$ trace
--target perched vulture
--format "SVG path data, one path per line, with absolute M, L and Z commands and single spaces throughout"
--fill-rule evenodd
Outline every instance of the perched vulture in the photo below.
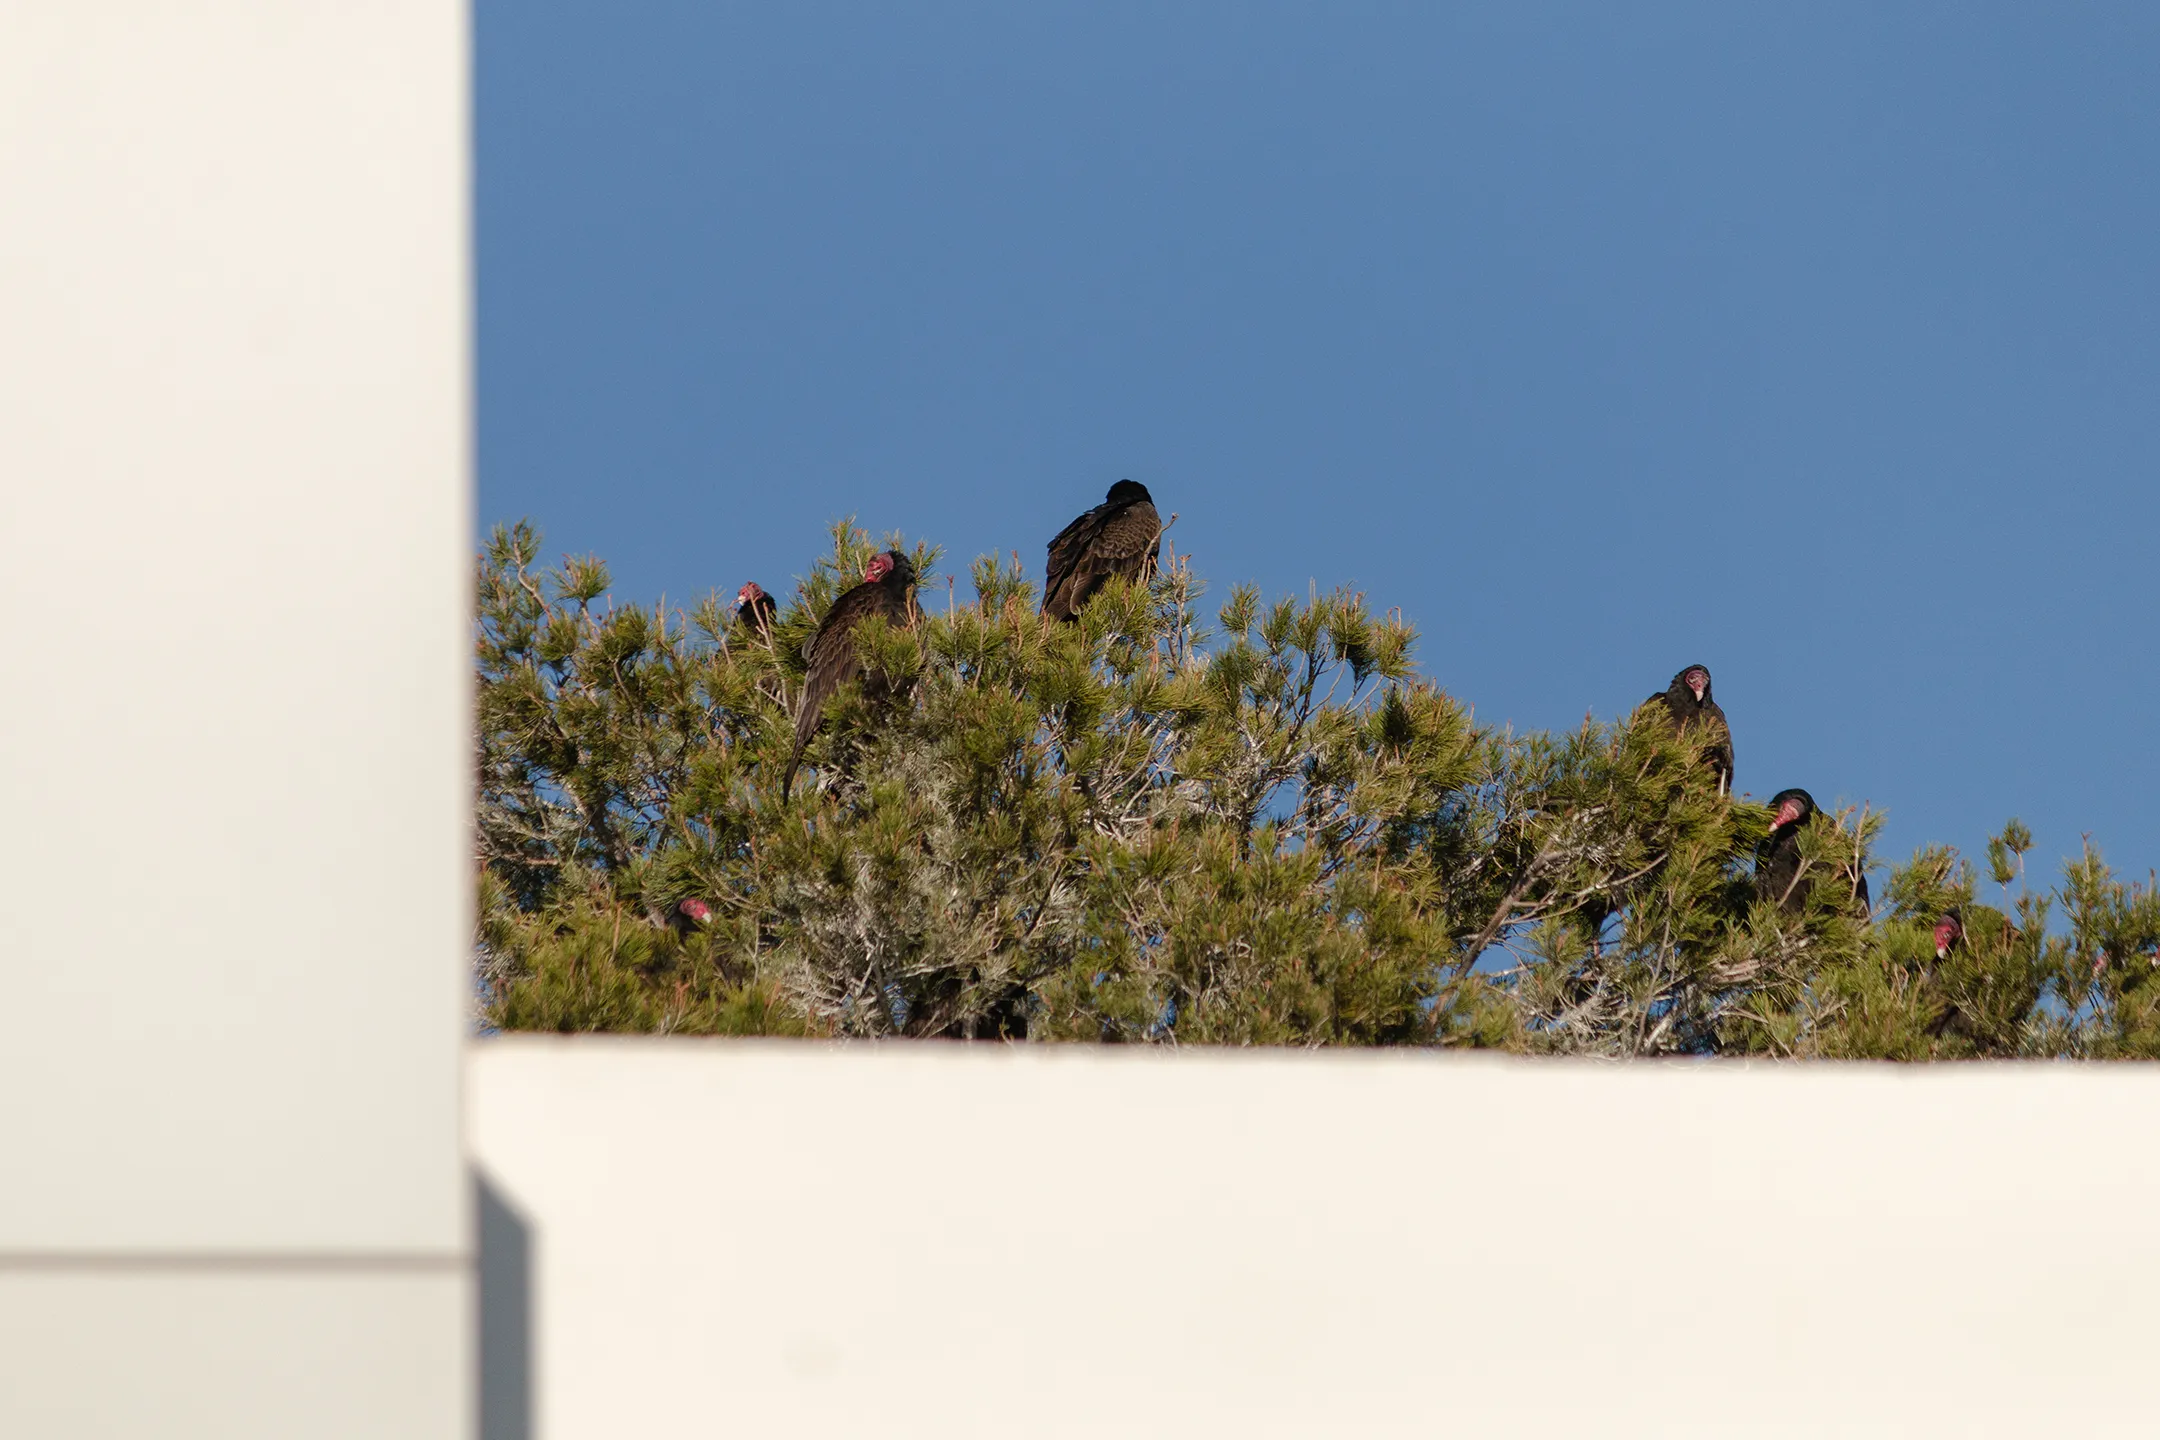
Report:
M 1158 559 L 1162 524 L 1146 487 L 1127 478 L 1110 487 L 1105 501 L 1069 523 L 1049 544 L 1042 611 L 1045 616 L 1058 621 L 1072 620 L 1109 577 L 1146 579 L 1152 575 Z
M 1703 732 L 1702 753 L 1706 761 L 1715 767 L 1721 793 L 1730 793 L 1733 778 L 1734 756 L 1731 733 L 1725 713 L 1712 697 L 1711 676 L 1706 666 L 1689 665 L 1675 676 L 1667 690 L 1650 696 L 1645 705 L 1662 704 L 1683 736 L 1698 729 Z
M 1797 913 L 1805 908 L 1807 894 L 1800 885 L 1802 858 L 1799 833 L 1814 821 L 1818 809 L 1810 794 L 1803 789 L 1786 789 L 1769 801 L 1774 813 L 1773 827 L 1758 854 L 1755 882 L 1757 899 L 1777 902 L 1787 913 Z M 1864 912 L 1871 909 L 1870 891 L 1865 875 L 1843 870 L 1839 874 L 1851 884 L 1852 903 Z
M 832 604 L 804 653 L 808 663 L 800 709 L 796 718 L 794 747 L 783 779 L 782 800 L 786 800 L 802 754 L 821 723 L 824 704 L 848 681 L 862 676 L 868 689 L 882 692 L 885 678 L 878 674 L 865 675 L 856 651 L 853 631 L 870 616 L 883 616 L 896 625 L 905 625 L 909 617 L 909 593 L 917 577 L 908 557 L 893 549 L 870 560 L 863 582 L 843 593 Z
M 1945 911 L 1935 924 L 1933 934 L 1936 963 L 1944 962 L 1953 950 L 1962 944 L 1965 933 L 1960 910 L 1954 907 Z M 1936 1013 L 1924 1031 L 1929 1037 L 1939 1039 L 1954 1033 L 1972 1039 L 1973 1029 L 1953 998 Z
M 688 897 L 679 902 L 670 913 L 669 922 L 672 929 L 680 936 L 686 938 L 700 928 L 710 923 L 712 918 L 712 908 L 705 900 L 695 897 Z
M 737 623 L 752 631 L 769 632 L 777 616 L 777 602 L 753 580 L 746 582 L 738 591 Z
M 1956 948 L 1964 939 L 1964 929 L 1960 910 L 1954 907 L 1945 911 L 1935 925 L 1933 934 L 1936 959 L 1940 961 L 1947 958 L 1952 949 Z

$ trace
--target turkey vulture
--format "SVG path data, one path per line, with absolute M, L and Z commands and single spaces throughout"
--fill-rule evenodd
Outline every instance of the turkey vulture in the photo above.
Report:
M 777 615 L 777 602 L 753 580 L 745 582 L 738 592 L 737 622 L 750 630 L 769 633 Z
M 1960 910 L 1954 907 L 1945 911 L 1935 925 L 1933 934 L 1935 954 L 1938 961 L 1946 959 L 1952 949 L 1956 948 L 1964 939 L 1964 929 Z
M 1105 501 L 1069 523 L 1049 544 L 1042 611 L 1045 616 L 1059 621 L 1072 620 L 1109 577 L 1148 579 L 1153 573 L 1158 559 L 1162 524 L 1146 487 L 1127 478 L 1110 487 Z
M 865 675 L 856 651 L 853 632 L 860 623 L 874 615 L 883 616 L 896 625 L 906 624 L 909 615 L 908 596 L 917 576 L 909 559 L 895 549 L 871 559 L 862 582 L 836 598 L 804 652 L 808 663 L 800 709 L 796 718 L 794 746 L 783 780 L 781 796 L 785 802 L 803 751 L 820 726 L 824 704 L 849 680 L 862 676 L 867 689 L 882 692 L 885 678 L 877 674 Z
M 710 923 L 712 918 L 712 907 L 702 898 L 688 897 L 679 902 L 670 913 L 669 924 L 679 937 L 686 938 L 701 927 Z
M 1733 781 L 1734 755 L 1730 728 L 1724 712 L 1712 697 L 1711 677 L 1706 665 L 1689 665 L 1676 675 L 1666 691 L 1651 696 L 1644 704 L 1663 704 L 1682 736 L 1698 728 L 1704 732 L 1702 755 L 1715 768 L 1721 793 L 1729 793 Z
M 1818 809 L 1809 792 L 1798 788 L 1781 791 L 1769 801 L 1774 813 L 1773 827 L 1758 854 L 1755 883 L 1757 899 L 1776 902 L 1787 913 L 1797 913 L 1805 908 L 1807 893 L 1800 885 L 1802 858 L 1799 832 L 1814 821 Z M 1840 873 L 1852 883 L 1852 901 L 1864 912 L 1871 910 L 1870 890 L 1865 875 L 1842 869 Z
M 1755 881 L 1757 898 L 1775 901 L 1789 912 L 1803 908 L 1805 898 L 1797 886 L 1802 859 L 1798 835 L 1802 827 L 1812 822 L 1817 807 L 1806 790 L 1788 789 L 1773 797 L 1770 804 L 1774 812 L 1773 826 L 1758 856 Z
M 1944 912 L 1934 926 L 1933 937 L 1936 963 L 1946 961 L 1951 952 L 1963 943 L 1965 934 L 1961 911 L 1953 906 Z M 1974 1030 L 1954 998 L 1946 1003 L 1925 1028 L 1924 1033 L 1933 1038 L 1939 1039 L 1954 1034 L 1967 1039 L 1974 1038 Z

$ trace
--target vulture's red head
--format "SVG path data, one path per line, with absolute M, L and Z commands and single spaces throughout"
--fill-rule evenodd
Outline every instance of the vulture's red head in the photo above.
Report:
M 766 597 L 766 593 L 755 580 L 746 582 L 737 592 L 738 606 L 748 606 Z
M 1698 703 L 1705 699 L 1710 686 L 1710 675 L 1706 668 L 1701 666 L 1692 666 L 1683 673 L 1683 681 L 1694 694 Z
M 916 576 L 911 562 L 898 550 L 889 550 L 873 558 L 867 565 L 864 578 L 867 583 L 877 583 L 895 575 L 904 586 L 914 583 Z
M 1934 944 L 1937 958 L 1942 959 L 1962 940 L 1964 933 L 1960 912 L 1954 908 L 1945 912 L 1934 926 Z
M 1773 797 L 1770 803 L 1774 812 L 1773 831 L 1804 821 L 1814 814 L 1816 807 L 1812 797 L 1804 789 L 1788 789 Z
M 712 911 L 708 903 L 696 897 L 690 897 L 679 902 L 677 909 L 680 914 L 689 921 L 699 924 L 704 924 L 710 922 Z

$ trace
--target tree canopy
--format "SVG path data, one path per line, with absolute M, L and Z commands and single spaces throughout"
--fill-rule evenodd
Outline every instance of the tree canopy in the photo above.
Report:
M 1224 1044 L 1477 1046 L 1529 1053 L 1893 1058 L 2160 1055 L 2160 900 L 2151 884 L 2119 881 L 2089 842 L 2052 886 L 2026 880 L 2031 835 L 2013 819 L 1988 845 L 1984 870 L 1942 844 L 1885 867 L 1872 853 L 1880 811 L 1826 812 L 1798 834 L 1801 879 L 1789 903 L 1758 896 L 1754 866 L 1774 821 L 1765 805 L 1722 795 L 1700 733 L 1681 733 L 1656 706 L 1559 734 L 1489 727 L 1414 667 L 1415 631 L 1349 591 L 1270 601 L 1243 585 L 1205 618 L 1200 580 L 1173 550 L 1147 584 L 1111 579 L 1070 624 L 1047 623 L 1018 564 L 976 560 L 967 593 L 936 576 L 937 550 L 846 524 L 768 626 L 744 623 L 716 596 L 685 612 L 614 600 L 606 566 L 587 556 L 546 568 L 531 524 L 497 528 L 477 567 L 478 960 L 483 1019 L 505 1029 Z M 865 667 L 891 681 L 869 693 L 851 681 L 828 704 L 791 799 L 780 799 L 811 639 L 826 608 L 889 545 L 909 555 L 921 579 L 912 625 L 869 619 L 854 634 Z M 1938 954 L 1936 922 L 1954 909 L 1964 933 Z M 1873 871 L 1877 904 L 1864 911 L 1856 882 Z

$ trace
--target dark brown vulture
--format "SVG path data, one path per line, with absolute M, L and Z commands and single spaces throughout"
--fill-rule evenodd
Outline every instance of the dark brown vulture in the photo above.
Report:
M 1960 910 L 1954 907 L 1945 911 L 1934 926 L 1933 937 L 1936 964 L 1942 964 L 1963 943 L 1965 934 Z M 1953 1033 L 1968 1038 L 1973 1038 L 1973 1029 L 1954 998 L 1946 1002 L 1925 1028 L 1925 1033 L 1932 1038 L 1940 1039 Z
M 738 592 L 737 623 L 752 631 L 769 634 L 777 616 L 777 602 L 753 580 L 745 582 Z
M 1960 910 L 1954 907 L 1945 911 L 1934 927 L 1934 944 L 1936 959 L 1941 962 L 1964 940 L 1964 929 Z
M 1803 789 L 1788 789 L 1780 792 L 1769 801 L 1774 814 L 1773 827 L 1758 853 L 1755 881 L 1756 898 L 1778 904 L 1786 913 L 1798 913 L 1805 908 L 1809 887 L 1802 887 L 1801 831 L 1813 823 L 1818 811 L 1811 795 Z M 1872 909 L 1867 877 L 1842 868 L 1838 873 L 1849 887 L 1851 903 L 1864 914 Z
M 712 907 L 701 898 L 689 897 L 679 902 L 670 913 L 669 920 L 670 926 L 679 937 L 687 938 L 701 928 L 712 922 Z
M 882 616 L 895 625 L 905 625 L 909 618 L 909 594 L 917 576 L 908 558 L 894 549 L 871 559 L 863 582 L 843 593 L 832 604 L 805 651 L 807 666 L 801 703 L 796 719 L 794 746 L 783 780 L 782 801 L 788 799 L 793 777 L 805 749 L 821 723 L 824 705 L 848 680 L 862 678 L 867 692 L 882 693 L 886 687 L 883 675 L 865 674 L 855 647 L 854 629 L 872 616 Z
M 1699 729 L 1702 733 L 1701 752 L 1706 762 L 1715 767 L 1721 793 L 1730 793 L 1734 770 L 1734 752 L 1729 724 L 1721 707 L 1712 699 L 1711 676 L 1706 666 L 1692 664 L 1676 674 L 1667 690 L 1651 696 L 1644 705 L 1663 705 L 1683 736 Z
M 1163 526 L 1146 487 L 1127 478 L 1110 487 L 1105 501 L 1068 524 L 1049 544 L 1042 612 L 1055 621 L 1072 620 L 1109 577 L 1144 580 L 1152 576 L 1157 563 Z

